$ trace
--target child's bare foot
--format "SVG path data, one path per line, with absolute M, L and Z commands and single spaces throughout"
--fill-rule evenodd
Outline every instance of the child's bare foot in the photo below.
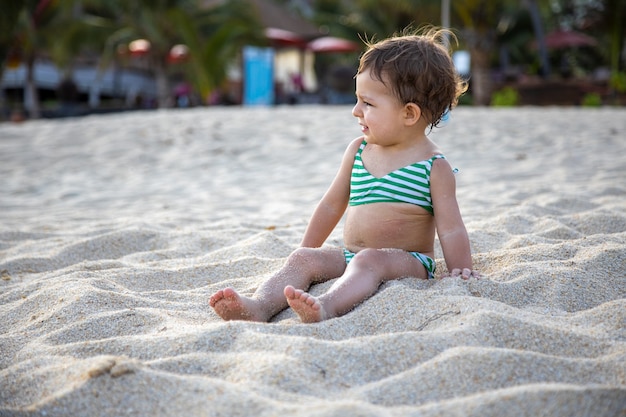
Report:
M 218 291 L 210 297 L 209 304 L 219 316 L 226 320 L 265 321 L 254 305 L 254 301 L 249 298 L 240 296 L 233 288 L 228 287 Z
M 303 291 L 295 288 L 292 286 L 286 286 L 284 290 L 284 294 L 290 307 L 298 314 L 302 322 L 307 323 L 319 322 L 327 318 L 322 306 L 318 299 Z

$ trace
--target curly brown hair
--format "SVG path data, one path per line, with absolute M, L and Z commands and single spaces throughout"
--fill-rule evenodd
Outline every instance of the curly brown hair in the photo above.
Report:
M 407 29 L 402 33 L 378 42 L 366 41 L 367 49 L 360 59 L 357 75 L 366 70 L 370 70 L 371 76 L 389 86 L 397 98 L 404 104 L 413 103 L 418 105 L 429 122 L 430 128 L 439 126 L 446 111 L 456 107 L 459 98 L 467 89 L 467 83 L 458 75 L 444 40 L 448 36 L 455 37 L 449 30 L 438 28 L 428 28 L 419 33 L 415 32 L 411 33 Z

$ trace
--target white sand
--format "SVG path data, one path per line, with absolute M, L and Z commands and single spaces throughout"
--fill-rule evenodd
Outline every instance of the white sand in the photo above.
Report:
M 346 144 L 359 133 L 348 107 L 299 107 L 267 109 L 218 108 L 131 113 L 0 126 L 0 416 L 285 416 L 626 416 L 626 110 L 568 108 L 456 109 L 449 125 L 432 134 L 458 172 L 458 197 L 471 240 L 476 267 L 486 275 L 482 281 L 405 279 L 385 284 L 377 294 L 346 316 L 315 325 L 301 325 L 289 309 L 267 324 L 221 321 L 206 304 L 210 294 L 227 284 L 249 294 L 280 265 L 298 243 L 312 209 L 334 175 Z M 340 244 L 342 228 L 338 228 L 328 243 Z M 446 270 L 438 252 L 438 277 Z M 312 289 L 318 294 L 331 284 L 327 283 Z

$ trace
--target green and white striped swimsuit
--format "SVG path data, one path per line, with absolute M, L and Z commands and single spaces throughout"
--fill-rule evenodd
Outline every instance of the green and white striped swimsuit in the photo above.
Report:
M 428 160 L 420 161 L 394 171 L 380 178 L 375 177 L 364 167 L 361 155 L 363 150 L 368 143 L 364 140 L 357 151 L 353 165 L 351 179 L 349 205 L 353 206 L 383 202 L 399 202 L 417 205 L 425 209 L 432 215 L 434 213 L 430 191 L 430 174 L 433 163 L 436 159 L 445 159 L 444 155 L 435 155 Z M 408 252 L 423 264 L 427 272 L 429 279 L 433 279 L 436 265 L 435 261 L 431 258 L 418 252 Z M 344 248 L 344 256 L 348 264 L 355 254 Z
M 417 162 L 394 171 L 380 178 L 375 177 L 364 167 L 361 154 L 368 142 L 363 141 L 356 154 L 352 170 L 350 192 L 349 205 L 354 206 L 382 202 L 402 202 L 417 205 L 434 215 L 430 190 L 430 174 L 434 160 L 446 158 L 442 155 L 435 155 L 429 159 Z

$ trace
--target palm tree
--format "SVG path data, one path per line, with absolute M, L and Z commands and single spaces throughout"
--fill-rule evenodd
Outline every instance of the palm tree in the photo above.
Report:
M 26 71 L 26 78 L 24 87 L 25 107 L 28 111 L 30 118 L 40 118 L 41 112 L 38 92 L 34 77 L 34 68 L 36 60 L 44 55 L 48 56 L 61 68 L 67 68 L 73 56 L 79 52 L 79 44 L 91 37 L 83 37 L 84 32 L 78 31 L 76 21 L 71 14 L 74 1 L 66 0 L 11 0 L 8 5 L 7 14 L 2 16 L 3 27 L 8 29 L 0 32 L 0 45 L 3 59 L 7 50 L 12 49 L 18 59 L 25 63 Z
M 185 43 L 189 50 L 189 58 L 184 66 L 197 90 L 205 96 L 213 89 L 221 85 L 226 77 L 226 69 L 236 58 L 243 44 L 262 44 L 266 39 L 253 11 L 245 0 L 218 1 L 200 10 L 197 0 L 140 0 L 136 1 L 118 0 L 11 0 L 3 9 L 2 19 L 3 29 L 0 33 L 0 51 L 3 61 L 11 45 L 19 45 L 21 56 L 27 67 L 27 77 L 25 89 L 30 118 L 40 117 L 40 106 L 33 75 L 34 60 L 44 52 L 65 72 L 70 72 L 73 58 L 79 54 L 100 55 L 100 67 L 107 67 L 115 59 L 120 47 L 138 39 L 145 39 L 151 45 L 146 57 L 155 76 L 159 106 L 168 107 L 172 105 L 168 75 L 168 60 L 172 46 Z
M 51 23 L 55 17 L 55 9 L 49 0 L 25 0 L 21 2 L 11 2 L 10 14 L 16 17 L 12 35 L 9 39 L 11 47 L 19 51 L 22 59 L 26 65 L 25 100 L 25 105 L 31 118 L 40 118 L 40 108 L 38 94 L 34 78 L 34 69 L 35 61 L 39 54 L 46 50 L 54 38 L 51 28 Z
M 171 98 L 168 74 L 168 58 L 173 45 L 184 44 L 189 48 L 189 61 L 186 68 L 194 75 L 190 78 L 202 93 L 208 92 L 221 82 L 225 76 L 227 65 L 244 42 L 258 42 L 262 37 L 262 33 L 249 7 L 242 0 L 237 0 L 217 3 L 205 9 L 199 9 L 197 0 L 142 0 L 130 2 L 126 0 L 92 0 L 83 2 L 83 12 L 82 19 L 85 24 L 90 25 L 93 32 L 106 33 L 103 45 L 102 67 L 109 65 L 117 53 L 121 45 L 127 45 L 132 41 L 141 39 L 148 40 L 149 48 L 146 52 L 146 58 L 155 77 L 159 107 L 171 107 L 173 103 Z
M 190 78 L 204 98 L 212 91 L 221 86 L 227 78 L 227 68 L 236 61 L 245 45 L 262 45 L 267 43 L 264 31 L 253 8 L 247 0 L 227 0 L 206 10 L 198 17 L 199 37 L 189 33 L 184 36 L 184 41 L 189 47 L 191 51 L 189 64 L 187 68 Z
M 343 13 L 344 17 L 337 26 L 343 25 L 360 33 L 384 38 L 411 25 L 419 27 L 423 24 L 441 25 L 442 10 L 443 2 L 439 0 L 386 0 L 382 1 L 370 0 L 356 0 L 352 2 L 342 2 L 344 9 Z M 495 47 L 495 32 L 502 4 L 488 0 L 459 0 L 451 2 L 454 15 L 461 23 L 461 39 L 466 45 L 470 52 L 472 68 L 472 91 L 474 102 L 478 104 L 488 104 L 490 97 L 490 76 L 489 71 L 492 53 Z
M 461 20 L 463 37 L 470 53 L 471 65 L 471 83 L 473 103 L 477 105 L 489 105 L 491 96 L 492 82 L 490 73 L 492 53 L 495 49 L 495 29 L 499 20 L 503 4 L 489 0 L 466 0 L 451 3 L 455 14 Z
M 25 0 L 6 0 L 3 5 L 3 10 L 0 16 L 0 80 L 1 80 L 6 63 L 13 41 L 14 30 L 17 22 L 17 18 L 25 3 Z M 3 90 L 0 90 L 0 119 L 5 112 L 5 102 Z
M 510 0 L 455 0 L 449 2 L 451 6 L 452 27 L 459 27 L 459 41 L 470 51 L 471 63 L 471 83 L 473 102 L 479 105 L 486 105 L 490 103 L 492 84 L 490 72 L 492 59 L 497 45 L 496 28 L 503 17 L 519 9 L 520 5 L 518 1 Z M 344 1 L 332 8 L 332 4 L 338 4 L 330 0 L 318 0 L 317 4 L 322 5 L 331 12 L 340 13 L 338 18 L 332 19 L 332 13 L 324 13 L 325 24 L 337 29 L 368 34 L 375 34 L 379 37 L 385 37 L 406 27 L 411 24 L 418 26 L 424 23 L 442 25 L 442 8 L 446 2 L 439 0 L 400 0 L 388 1 L 364 0 Z M 532 13 L 537 11 L 535 0 L 524 0 Z M 546 61 L 545 56 L 542 60 L 544 66 Z M 535 31 L 539 28 L 535 25 Z
M 439 1 L 435 2 L 431 0 L 356 0 L 350 1 L 316 0 L 316 14 L 315 19 L 318 24 L 328 26 L 330 33 L 340 36 L 357 40 L 359 35 L 369 38 L 385 38 L 410 26 L 419 26 L 424 23 L 432 23 L 438 21 L 440 14 Z
M 3 3 L 2 12 L 0 15 L 0 76 L 2 75 L 2 71 L 11 46 L 13 42 L 14 31 L 17 23 L 17 17 L 25 6 L 25 0 L 8 0 Z

